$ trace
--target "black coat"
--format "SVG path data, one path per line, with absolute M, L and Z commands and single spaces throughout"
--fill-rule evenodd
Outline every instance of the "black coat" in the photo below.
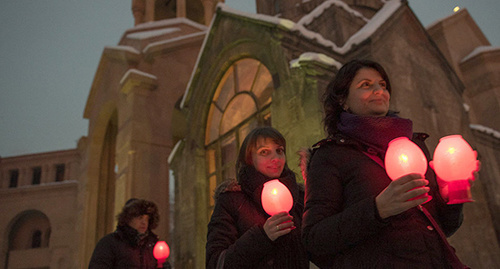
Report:
M 137 231 L 129 226 L 118 226 L 115 232 L 109 234 L 103 237 L 97 244 L 95 248 L 89 265 L 89 269 L 151 269 L 157 268 L 157 261 L 153 255 L 153 250 L 158 238 L 158 237 L 150 231 L 147 236 L 139 240 Z
M 303 237 L 307 250 L 313 255 L 313 262 L 323 268 L 450 268 L 449 262 L 446 258 L 443 241 L 424 214 L 416 207 L 384 220 L 379 217 L 374 198 L 387 187 L 391 181 L 382 166 L 364 153 L 363 146 L 345 136 L 339 135 L 334 138 L 323 142 L 315 149 L 308 165 L 306 186 L 305 209 L 303 223 Z M 433 216 L 444 232 L 448 236 L 457 230 L 462 221 L 461 205 L 447 205 L 440 196 L 434 173 L 429 167 L 426 174 L 431 190 L 429 194 L 433 197 L 431 201 L 423 205 Z M 414 135 L 413 141 L 422 148 L 428 160 L 430 160 L 429 153 L 423 142 L 427 136 L 423 134 Z
M 293 222 L 297 228 L 293 230 L 288 234 L 280 237 L 273 242 L 268 238 L 263 229 L 263 225 L 269 216 L 263 209 L 258 198 L 263 188 L 257 188 L 254 195 L 250 195 L 235 181 L 228 181 L 219 186 L 214 210 L 208 228 L 206 251 L 206 268 L 215 268 L 223 262 L 225 268 L 285 268 L 289 269 L 300 268 L 308 268 L 309 263 L 301 239 L 300 230 L 303 208 L 303 191 L 294 195 L 294 205 L 289 214 L 293 216 Z M 293 184 L 296 184 L 293 176 Z

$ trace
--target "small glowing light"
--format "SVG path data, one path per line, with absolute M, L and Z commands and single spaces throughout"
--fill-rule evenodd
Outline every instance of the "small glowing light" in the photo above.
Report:
M 408 156 L 404 154 L 402 154 L 399 156 L 399 160 L 402 162 L 407 163 L 408 161 Z
M 277 195 L 278 192 L 276 188 L 275 187 L 272 191 L 273 196 L 274 195 Z
M 456 151 L 457 150 L 453 147 L 451 147 L 446 151 L 450 154 L 454 154 Z
M 163 265 L 168 257 L 170 253 L 170 249 L 168 245 L 167 245 L 165 241 L 157 241 L 157 242 L 154 247 L 153 252 L 154 257 L 156 258 L 158 263 L 158 267 L 156 268 L 163 268 Z
M 455 12 L 459 11 L 461 9 L 459 8 L 461 7 L 457 6 L 452 10 Z

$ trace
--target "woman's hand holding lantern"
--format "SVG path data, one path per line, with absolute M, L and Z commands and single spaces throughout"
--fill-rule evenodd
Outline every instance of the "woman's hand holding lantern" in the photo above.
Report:
M 267 214 L 271 216 L 265 223 L 263 228 L 267 236 L 273 241 L 279 237 L 288 233 L 295 228 L 292 218 L 288 213 L 293 206 L 293 198 L 287 187 L 278 180 L 274 179 L 265 183 L 262 192 L 261 197 L 262 205 Z
M 477 159 L 477 154 L 463 138 L 459 135 L 452 135 L 441 138 L 439 143 L 434 152 L 433 161 L 429 163 L 436 173 L 441 195 L 443 199 L 448 200 L 448 204 L 458 204 L 473 201 L 470 190 L 471 183 L 475 180 L 480 167 L 480 163 Z

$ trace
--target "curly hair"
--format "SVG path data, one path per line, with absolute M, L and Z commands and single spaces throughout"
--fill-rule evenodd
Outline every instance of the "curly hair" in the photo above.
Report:
M 337 125 L 340 115 L 343 110 L 342 107 L 348 96 L 349 92 L 349 88 L 358 71 L 363 68 L 371 68 L 377 71 L 386 83 L 386 88 L 391 95 L 391 86 L 389 78 L 384 68 L 379 63 L 369 60 L 358 60 L 356 59 L 344 64 L 327 87 L 323 97 L 324 115 L 324 121 L 323 121 L 325 129 L 330 136 L 337 132 Z
M 133 218 L 138 217 L 144 215 L 149 215 L 148 229 L 151 230 L 155 229 L 159 223 L 159 218 L 158 209 L 155 203 L 142 199 L 138 199 L 132 198 L 126 203 L 121 212 L 117 217 L 118 225 L 121 226 L 128 225 Z

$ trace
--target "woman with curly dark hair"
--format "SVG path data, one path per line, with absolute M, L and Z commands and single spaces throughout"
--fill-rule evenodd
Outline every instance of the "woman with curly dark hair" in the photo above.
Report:
M 97 244 L 95 248 L 89 265 L 89 269 L 111 268 L 138 268 L 151 269 L 157 267 L 157 261 L 153 255 L 153 248 L 158 240 L 158 236 L 154 234 L 151 230 L 157 227 L 159 222 L 159 216 L 157 207 L 155 203 L 146 200 L 133 198 L 127 201 L 121 212 L 117 217 L 118 223 L 115 231 L 103 237 Z
M 303 241 L 315 264 L 323 268 L 465 268 L 446 239 L 460 227 L 463 218 L 461 205 L 448 205 L 446 192 L 441 192 L 446 184 L 437 177 L 431 168 L 424 174 L 408 174 L 392 181 L 386 173 L 384 161 L 389 141 L 398 137 L 407 137 L 418 145 L 430 161 L 430 155 L 424 141 L 429 135 L 413 132 L 412 120 L 402 118 L 389 109 L 391 95 L 394 91 L 390 84 L 388 75 L 380 64 L 369 60 L 354 60 L 345 64 L 327 87 L 324 98 L 324 125 L 329 137 L 313 145 L 304 173 L 307 175 L 303 221 Z

